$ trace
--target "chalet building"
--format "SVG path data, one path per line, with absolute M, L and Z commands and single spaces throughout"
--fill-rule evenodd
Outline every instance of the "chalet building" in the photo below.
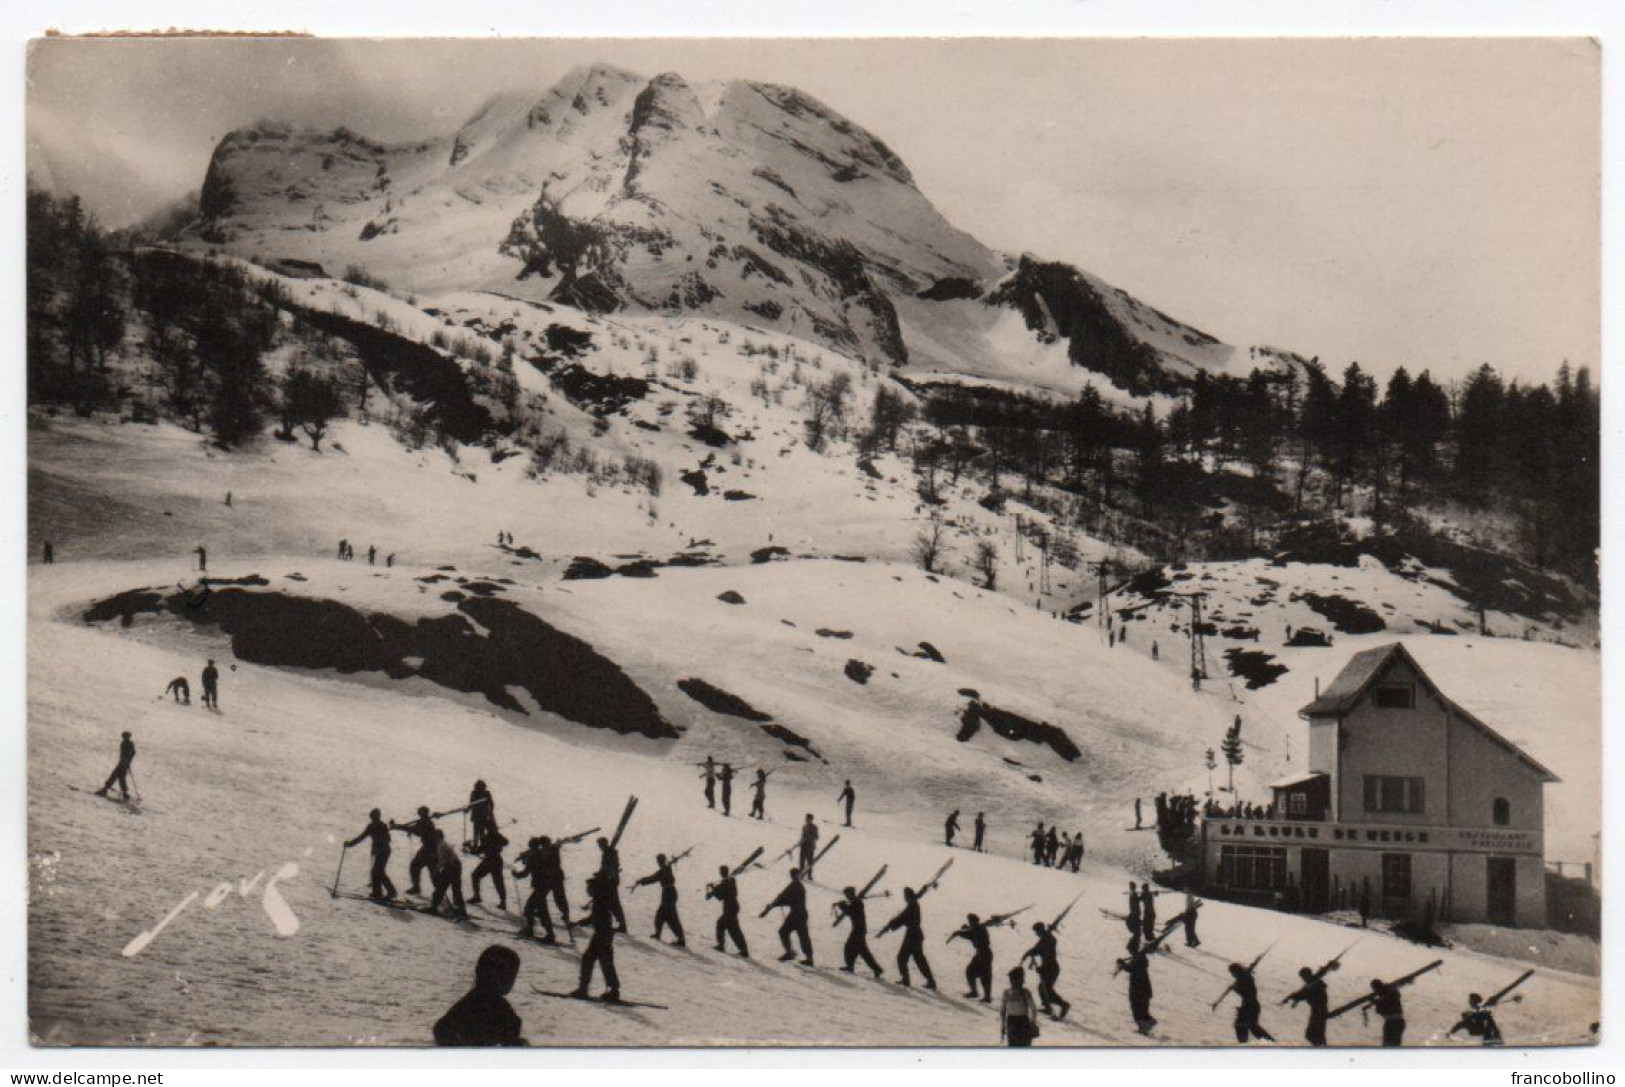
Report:
M 1319 911 L 1368 901 L 1373 915 L 1395 917 L 1423 915 L 1431 908 L 1436 919 L 1537 927 L 1546 925 L 1542 786 L 1558 780 L 1548 769 L 1440 691 L 1401 644 L 1394 644 L 1357 653 L 1325 691 L 1298 712 L 1310 728 L 1308 772 L 1275 783 L 1267 818 L 1206 817 L 1202 831 L 1206 883 L 1215 890 Z

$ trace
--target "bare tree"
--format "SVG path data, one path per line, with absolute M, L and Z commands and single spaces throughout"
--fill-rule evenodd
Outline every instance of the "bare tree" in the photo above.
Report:
M 944 540 L 944 527 L 940 518 L 933 515 L 928 524 L 915 538 L 912 550 L 913 557 L 923 570 L 928 573 L 936 573 L 946 546 Z
M 978 542 L 974 551 L 973 566 L 982 575 L 984 588 L 991 591 L 996 585 L 998 554 L 997 548 L 989 541 L 984 540 Z
M 850 376 L 844 372 L 833 375 L 827 382 L 809 385 L 806 392 L 806 424 L 808 446 L 815 451 L 822 451 L 835 428 L 844 420 L 851 383 Z

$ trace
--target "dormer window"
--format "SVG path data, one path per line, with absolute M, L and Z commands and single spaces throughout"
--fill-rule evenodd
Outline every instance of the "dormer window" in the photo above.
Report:
M 1385 684 L 1377 687 L 1374 696 L 1374 702 L 1377 707 L 1387 709 L 1413 709 L 1415 704 L 1414 686 L 1410 684 Z

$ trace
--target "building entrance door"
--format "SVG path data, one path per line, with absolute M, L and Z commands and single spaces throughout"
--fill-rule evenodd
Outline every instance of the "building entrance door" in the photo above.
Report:
M 1309 912 L 1323 912 L 1327 909 L 1329 900 L 1329 854 L 1327 850 L 1306 848 L 1301 851 L 1301 884 L 1303 896 L 1303 908 Z
M 1486 900 L 1488 921 L 1493 924 L 1511 926 L 1516 925 L 1516 866 L 1513 858 L 1489 857 L 1486 864 L 1487 891 Z

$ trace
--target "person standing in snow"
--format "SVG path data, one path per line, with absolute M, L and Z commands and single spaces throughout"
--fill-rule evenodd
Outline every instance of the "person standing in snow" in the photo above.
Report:
M 1275 1041 L 1273 1037 L 1260 1023 L 1261 1010 L 1253 968 L 1237 963 L 1231 963 L 1228 970 L 1232 978 L 1231 989 L 1237 994 L 1238 1002 L 1234 1019 L 1234 1031 L 1238 1044 L 1245 1044 L 1252 1040 Z
M 1157 1021 L 1151 1012 L 1153 989 L 1149 967 L 1149 957 L 1137 938 L 1130 940 L 1127 946 L 1128 957 L 1117 961 L 1116 972 L 1125 972 L 1129 978 L 1128 997 L 1131 1013 L 1139 1033 L 1146 1034 L 1156 1025 Z
M 189 684 L 185 676 L 178 676 L 171 680 L 166 687 L 164 694 L 171 695 L 177 704 L 190 705 L 189 690 Z
M 1142 799 L 1137 796 L 1134 800 L 1134 810 L 1135 822 L 1134 829 L 1138 830 L 1142 829 Z
M 1141 904 L 1141 932 L 1144 939 L 1149 940 L 1155 938 L 1156 920 L 1157 916 L 1155 900 L 1157 893 L 1151 887 L 1149 881 L 1142 883 L 1140 896 Z
M 506 999 L 516 980 L 521 959 L 512 949 L 492 944 L 482 952 L 476 963 L 474 987 L 453 1005 L 433 1027 L 433 1036 L 438 1046 L 523 1046 L 522 1021 Z
M 721 792 L 721 798 L 724 815 L 731 816 L 732 783 L 735 773 L 730 763 L 724 763 L 720 772 Z
M 947 818 L 944 826 L 945 844 L 951 847 L 954 843 L 954 839 L 958 831 L 959 809 L 954 809 Z
M 1187 892 L 1185 898 L 1185 909 L 1178 919 L 1183 923 L 1185 945 L 1190 948 L 1197 948 L 1201 946 L 1201 942 L 1197 934 L 1198 911 L 1203 904 L 1194 894 Z
M 838 795 L 838 801 L 844 805 L 844 826 L 848 828 L 852 827 L 852 817 L 855 800 L 855 792 L 850 779 L 846 779 L 842 792 Z
M 125 730 L 122 734 L 119 750 L 119 759 L 114 769 L 102 787 L 95 794 L 106 798 L 112 786 L 116 783 L 120 789 L 122 798 L 128 801 L 130 794 L 128 779 L 136 752 L 131 732 Z
M 375 565 L 375 562 L 377 550 L 376 545 L 370 545 L 367 552 L 367 557 L 369 565 Z
M 396 553 L 390 553 L 386 559 L 386 567 L 393 568 L 395 561 Z
M 1142 934 L 1141 917 L 1142 901 L 1139 892 L 1137 883 L 1130 881 L 1128 887 L 1128 911 L 1126 922 L 1129 932 L 1138 939 Z
M 922 917 L 919 900 L 930 888 L 918 893 L 914 889 L 905 887 L 903 892 L 906 903 L 906 907 L 880 930 L 880 936 L 899 929 L 903 931 L 904 937 L 898 952 L 897 961 L 901 985 L 907 987 L 911 985 L 909 967 L 911 961 L 915 963 L 924 979 L 926 988 L 932 990 L 937 988 L 924 952 Z
M 1470 993 L 1468 999 L 1469 1007 L 1454 1026 L 1447 1032 L 1447 1037 L 1452 1037 L 1459 1031 L 1465 1030 L 1470 1036 L 1479 1038 L 1485 1047 L 1503 1046 L 1504 1038 L 1495 1020 L 1491 1007 L 1486 1005 L 1481 995 L 1477 993 Z
M 812 878 L 814 865 L 816 861 L 819 833 L 813 814 L 807 813 L 800 833 L 798 865 L 803 876 L 808 879 Z
M 739 903 L 737 882 L 730 874 L 728 866 L 724 865 L 719 868 L 719 881 L 707 888 L 706 897 L 718 901 L 721 911 L 715 927 L 716 942 L 715 949 L 720 952 L 726 952 L 726 939 L 732 940 L 741 957 L 749 958 L 748 945 L 739 924 Z
M 1046 836 L 1044 846 L 1044 864 L 1049 867 L 1055 867 L 1057 862 L 1059 846 L 1059 839 L 1056 825 L 1051 825 Z
M 703 764 L 704 794 L 708 808 L 715 810 L 716 804 L 716 765 L 713 756 L 708 754 Z
M 428 911 L 438 915 L 442 901 L 447 902 L 452 918 L 465 921 L 468 917 L 462 889 L 462 866 L 460 856 L 442 831 L 434 829 L 434 865 L 430 872 L 435 890 Z
M 1041 820 L 1036 826 L 1030 837 L 1034 865 L 1042 865 L 1044 856 L 1045 840 L 1044 828 Z
M 198 560 L 198 568 L 200 572 L 206 573 L 207 569 L 207 553 L 205 547 L 200 544 L 194 550 Z
M 765 819 L 765 795 L 768 772 L 762 768 L 758 768 L 751 787 L 754 793 L 750 816 L 759 820 Z
M 421 895 L 421 872 L 435 867 L 437 829 L 434 825 L 434 817 L 427 806 L 420 806 L 417 810 L 417 818 L 408 824 L 390 823 L 390 830 L 402 832 L 419 839 L 419 848 L 409 864 L 410 885 L 407 894 Z
M 992 1003 L 991 989 L 993 974 L 993 956 L 989 926 L 973 913 L 967 915 L 965 924 L 949 936 L 949 940 L 964 939 L 973 947 L 973 954 L 966 967 L 965 973 L 968 989 L 966 999 L 977 999 L 979 987 L 982 1003 Z
M 1402 1047 L 1406 1025 L 1400 989 L 1379 979 L 1373 979 L 1370 986 L 1373 997 L 1371 1006 L 1382 1021 L 1381 1043 L 1383 1047 Z
M 370 897 L 376 900 L 391 900 L 397 897 L 397 891 L 387 873 L 387 865 L 392 851 L 390 839 L 390 827 L 382 820 L 380 809 L 375 808 L 370 811 L 368 824 L 357 836 L 345 842 L 345 848 L 349 849 L 366 839 L 371 839 L 371 884 Z
M 1011 968 L 1008 975 L 1009 983 L 1000 1000 L 1001 1040 L 1009 1047 L 1029 1047 L 1039 1035 L 1038 1020 L 1032 994 L 1025 986 L 1025 976 L 1022 967 Z
M 340 539 L 338 546 L 338 558 L 345 561 L 348 557 L 348 541 L 345 539 Z
M 634 894 L 637 887 L 654 884 L 658 884 L 660 888 L 660 900 L 654 920 L 653 939 L 660 940 L 664 929 L 669 927 L 675 939 L 675 947 L 686 947 L 684 931 L 677 910 L 678 895 L 675 878 L 674 861 L 670 862 L 664 853 L 657 855 L 657 870 L 652 874 L 636 881 L 633 885 Z
M 586 888 L 589 899 L 587 916 L 594 930 L 580 962 L 579 983 L 572 995 L 584 999 L 588 997 L 590 984 L 595 966 L 600 970 L 606 989 L 599 998 L 606 1002 L 614 1002 L 620 999 L 619 980 L 614 958 L 614 938 L 617 931 L 624 931 L 624 923 L 617 927 L 616 916 L 619 906 L 617 893 L 611 895 L 613 889 L 606 886 L 601 876 L 594 876 L 587 881 Z
M 833 905 L 836 913 L 834 925 L 838 926 L 844 919 L 849 925 L 849 933 L 843 949 L 845 964 L 842 968 L 843 972 L 854 973 L 857 962 L 861 959 L 869 968 L 877 981 L 882 975 L 883 971 L 867 945 L 867 929 L 866 906 L 855 887 L 848 886 L 843 890 L 844 898 Z
M 1070 1003 L 1060 996 L 1055 987 L 1060 971 L 1057 940 L 1053 929 L 1041 921 L 1033 925 L 1032 929 L 1036 937 L 1036 942 L 1022 957 L 1023 964 L 1032 961 L 1036 967 L 1039 980 L 1038 993 L 1044 1012 L 1058 1018 L 1065 1018 L 1070 1008 Z M 1051 1011 L 1055 1006 L 1059 1007 L 1059 1012 Z
M 984 813 L 980 811 L 976 815 L 973 825 L 973 849 L 977 852 L 983 852 L 986 823 Z
M 218 711 L 218 687 L 219 673 L 213 659 L 208 659 L 201 676 L 202 682 L 202 700 L 206 708 Z
M 489 877 L 497 893 L 499 910 L 506 912 L 506 889 L 504 875 L 504 859 L 502 853 L 509 841 L 497 828 L 491 827 L 486 831 L 473 851 L 481 860 L 472 873 L 470 903 L 481 904 L 480 885 L 482 878 Z
M 785 918 L 778 931 L 783 949 L 780 961 L 792 961 L 795 957 L 790 938 L 795 935 L 800 945 L 803 957 L 802 964 L 808 966 L 814 965 L 806 904 L 806 891 L 800 870 L 790 869 L 789 882 L 777 897 L 764 907 L 759 916 L 764 918 L 772 910 L 782 908 L 786 910 Z
M 559 847 L 546 835 L 530 839 L 528 848 L 512 872 L 517 879 L 530 879 L 531 891 L 524 906 L 524 936 L 534 937 L 536 920 L 540 920 L 544 930 L 541 942 L 550 944 L 556 942 L 556 934 L 547 899 L 551 894 L 559 908 L 563 925 L 570 926 Z
M 623 933 L 628 931 L 619 893 L 621 870 L 618 849 L 609 839 L 601 837 L 596 841 L 600 852 L 600 864 L 596 877 L 599 886 L 594 895 L 604 900 L 605 905 L 610 911 L 618 931 Z
M 486 836 L 496 831 L 496 820 L 494 812 L 494 799 L 484 780 L 476 780 L 471 790 L 467 810 L 469 816 L 471 839 L 469 846 L 473 852 L 478 853 Z
M 1303 983 L 1298 989 L 1284 1000 L 1294 1005 L 1302 1003 L 1308 1006 L 1309 1014 L 1304 1037 L 1312 1047 L 1323 1047 L 1327 1046 L 1326 1031 L 1328 1020 L 1329 991 L 1324 979 L 1328 973 L 1339 968 L 1339 960 L 1333 959 L 1318 970 L 1312 970 L 1306 966 L 1299 969 L 1299 976 Z

